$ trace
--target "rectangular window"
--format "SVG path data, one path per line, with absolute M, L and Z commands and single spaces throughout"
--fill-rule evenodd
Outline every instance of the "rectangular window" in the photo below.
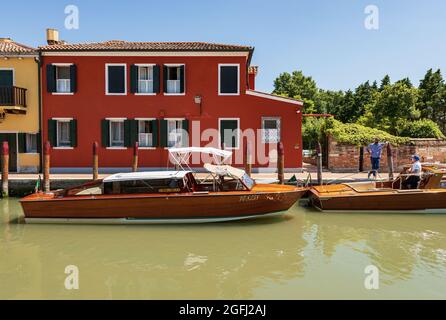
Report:
M 183 129 L 183 125 L 182 127 L 183 120 L 167 120 L 167 129 L 168 137 L 167 146 L 170 147 L 181 147 L 182 145 Z
M 26 153 L 37 153 L 37 134 L 26 134 L 26 144 L 25 142 L 26 148 Z
M 65 121 L 59 120 L 57 120 L 57 147 L 71 147 L 70 126 L 70 120 Z
M 153 66 L 139 66 L 138 69 L 138 93 L 152 93 L 154 92 L 153 85 Z
M 280 142 L 280 118 L 276 117 L 266 117 L 262 118 L 262 142 L 265 143 L 276 143 Z
M 56 66 L 56 92 L 59 93 L 70 93 L 71 91 L 71 85 L 70 66 Z
M 165 66 L 165 75 L 164 73 L 165 81 L 165 93 L 174 94 L 179 94 L 184 93 L 184 65 L 180 65 L 176 66 Z
M 139 120 L 138 123 L 138 138 L 139 146 L 142 147 L 151 147 L 154 145 L 153 136 L 154 132 L 153 121 L 151 120 Z
M 111 95 L 126 95 L 127 91 L 126 68 L 126 64 L 107 64 L 106 67 L 106 94 Z
M 124 120 L 111 120 L 110 123 L 110 146 L 113 147 L 124 147 Z
M 239 149 L 240 131 L 240 123 L 239 119 L 219 119 L 220 141 L 222 147 L 224 143 L 224 147 L 230 149 Z
M 239 70 L 239 64 L 219 64 L 219 95 L 239 95 L 239 81 L 240 77 Z

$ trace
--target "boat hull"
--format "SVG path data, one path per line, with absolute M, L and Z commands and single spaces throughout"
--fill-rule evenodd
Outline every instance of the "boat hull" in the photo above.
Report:
M 104 195 L 96 196 L 77 196 L 57 198 L 45 198 L 45 196 L 32 195 L 21 200 L 26 222 L 73 222 L 86 223 L 90 222 L 99 223 L 175 223 L 194 222 L 198 223 L 226 221 L 255 218 L 287 210 L 302 197 L 306 190 L 294 187 L 280 186 L 265 186 L 249 192 L 227 192 L 203 194 L 196 194 L 188 193 L 184 194 L 148 195 L 124 195 L 117 197 Z M 273 188 L 280 188 L 279 192 Z
M 393 213 L 446 213 L 446 190 L 441 189 L 435 190 L 421 190 L 417 192 L 407 191 L 389 193 L 389 192 L 361 194 L 356 194 L 353 196 L 341 196 L 322 194 L 322 195 L 312 190 L 310 193 L 310 203 L 317 209 L 324 212 L 338 212 L 342 213 L 353 212 L 366 212 Z

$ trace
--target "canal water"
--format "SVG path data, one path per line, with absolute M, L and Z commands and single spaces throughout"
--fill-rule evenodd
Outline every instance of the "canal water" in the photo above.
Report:
M 342 214 L 323 214 L 296 205 L 284 217 L 246 222 L 199 225 L 155 226 L 27 225 L 19 222 L 24 218 L 18 200 L 0 200 L 0 299 L 226 299 L 390 299 L 446 299 L 446 215 Z M 79 272 L 79 290 L 66 290 L 65 283 L 67 266 L 76 266 Z M 364 270 L 371 264 L 379 270 L 379 290 L 366 289 L 365 282 L 371 283 Z

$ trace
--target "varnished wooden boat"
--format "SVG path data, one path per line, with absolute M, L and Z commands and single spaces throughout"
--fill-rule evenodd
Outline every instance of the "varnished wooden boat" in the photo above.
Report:
M 372 181 L 368 182 L 349 183 L 312 187 L 309 192 L 310 203 L 314 207 L 324 212 L 374 212 L 397 213 L 446 213 L 446 189 L 441 188 L 441 183 L 445 170 L 434 166 L 423 166 L 423 171 L 420 183 L 419 188 L 406 190 L 402 188 L 402 182 L 407 175 L 403 171 L 397 179 L 393 181 L 376 182 Z
M 214 180 L 205 182 L 198 182 L 191 171 L 170 171 L 115 174 L 102 180 L 94 181 L 74 188 L 48 193 L 39 192 L 20 199 L 26 222 L 43 223 L 128 223 L 132 224 L 157 223 L 197 223 L 227 221 L 254 218 L 282 214 L 298 201 L 307 190 L 303 188 L 289 186 L 266 184 L 257 184 L 241 170 L 226 166 L 208 166 L 208 170 L 214 170 Z

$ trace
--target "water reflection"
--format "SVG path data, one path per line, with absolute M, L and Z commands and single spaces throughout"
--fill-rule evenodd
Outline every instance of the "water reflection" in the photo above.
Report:
M 1 200 L 0 247 L 0 298 L 57 298 L 160 299 L 169 298 L 203 299 L 350 298 L 439 298 L 445 293 L 441 284 L 446 275 L 446 216 L 397 215 L 322 214 L 296 206 L 283 218 L 221 224 L 166 226 L 117 226 L 31 225 L 20 224 L 21 210 L 16 200 Z M 382 288 L 377 294 L 363 289 L 364 266 L 375 264 L 381 271 Z M 66 265 L 77 265 L 80 270 L 80 291 L 67 291 L 64 286 Z

